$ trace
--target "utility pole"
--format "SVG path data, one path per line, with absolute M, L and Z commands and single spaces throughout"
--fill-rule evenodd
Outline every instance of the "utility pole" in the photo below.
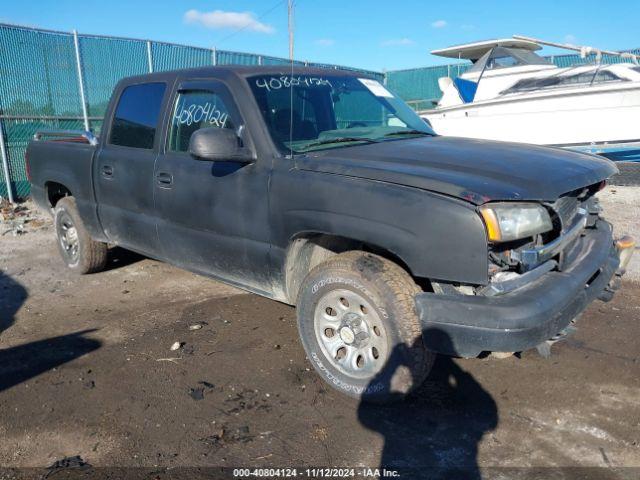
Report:
M 293 63 L 294 57 L 294 33 L 293 16 L 294 0 L 288 0 L 288 19 L 289 41 L 289 58 Z

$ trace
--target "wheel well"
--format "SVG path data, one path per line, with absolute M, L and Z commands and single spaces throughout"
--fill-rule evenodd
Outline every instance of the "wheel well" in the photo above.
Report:
M 396 255 L 386 249 L 361 241 L 334 235 L 314 233 L 307 233 L 293 238 L 288 247 L 285 265 L 285 290 L 288 303 L 295 304 L 300 287 L 307 274 L 315 267 L 335 255 L 352 250 L 359 250 L 377 254 L 397 264 L 411 275 L 411 271 L 404 261 Z
M 58 201 L 63 198 L 72 195 L 71 191 L 65 186 L 59 183 L 55 182 L 46 182 L 45 187 L 49 204 L 52 208 L 55 207 Z

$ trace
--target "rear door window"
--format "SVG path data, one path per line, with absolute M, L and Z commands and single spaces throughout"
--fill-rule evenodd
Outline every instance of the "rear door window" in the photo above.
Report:
M 153 147 L 166 86 L 165 83 L 146 83 L 126 87 L 121 94 L 113 119 L 109 143 L 115 145 L 144 149 L 152 149 Z

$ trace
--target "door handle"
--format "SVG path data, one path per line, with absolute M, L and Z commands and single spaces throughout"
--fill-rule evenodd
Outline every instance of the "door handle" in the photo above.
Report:
M 163 172 L 159 172 L 156 176 L 157 181 L 160 186 L 164 186 L 164 187 L 172 185 L 173 181 L 173 176 L 169 173 Z
M 102 168 L 102 175 L 105 177 L 112 177 L 113 175 L 113 167 L 109 165 L 103 165 Z

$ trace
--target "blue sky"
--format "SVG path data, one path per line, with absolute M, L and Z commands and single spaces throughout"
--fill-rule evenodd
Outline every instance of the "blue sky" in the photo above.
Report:
M 608 49 L 640 48 L 637 24 L 640 14 L 640 0 L 608 1 L 539 0 L 530 2 L 461 0 L 446 2 L 407 0 L 402 1 L 296 0 L 296 58 L 378 70 L 407 68 L 448 63 L 446 59 L 430 56 L 430 50 L 464 42 L 522 34 L 557 41 L 565 41 Z M 288 56 L 286 1 L 269 0 L 28 0 L 1 0 L 0 21 L 61 30 L 76 29 L 80 32 L 143 38 L 281 56 Z

